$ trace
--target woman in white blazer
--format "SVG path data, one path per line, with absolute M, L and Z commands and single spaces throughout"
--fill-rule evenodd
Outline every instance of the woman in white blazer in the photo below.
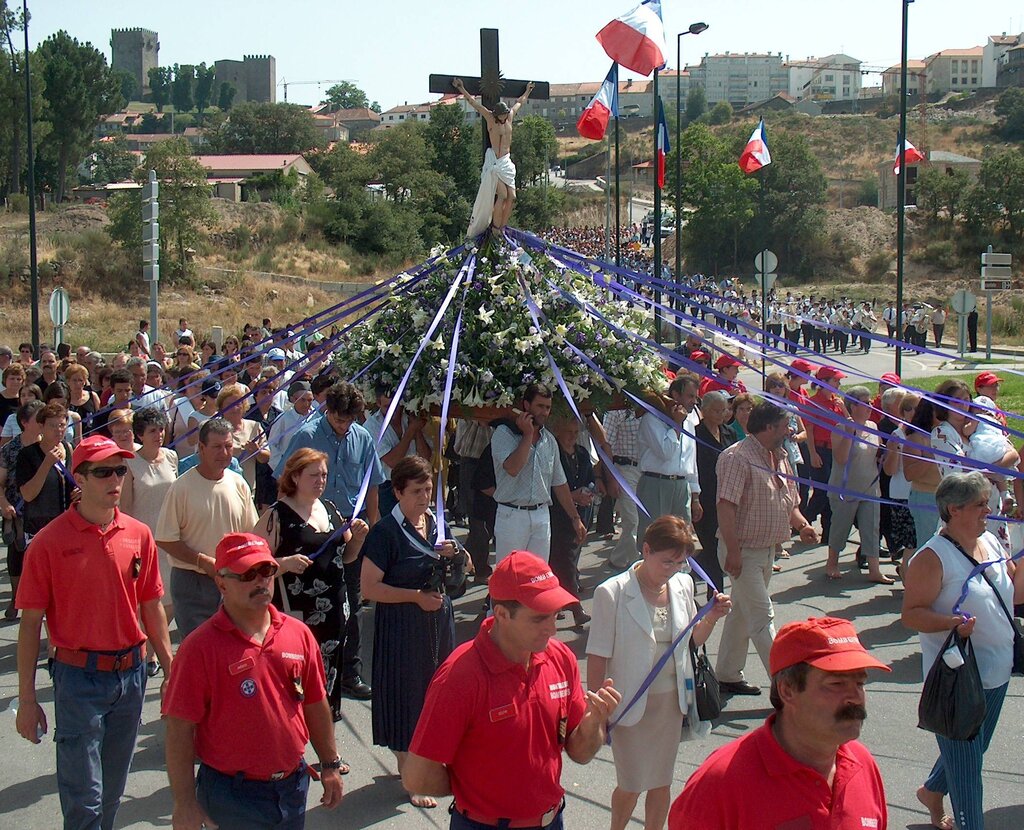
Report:
M 587 687 L 596 691 L 611 676 L 625 703 L 631 700 L 666 649 L 697 613 L 694 597 L 694 583 L 689 573 L 683 572 L 687 557 L 694 554 L 694 536 L 691 526 L 677 516 L 666 515 L 649 524 L 643 540 L 642 559 L 621 574 L 602 583 L 595 591 L 587 650 Z M 719 592 L 712 608 L 691 630 L 636 705 L 626 713 L 610 734 L 617 779 L 611 802 L 611 829 L 622 830 L 630 819 L 641 792 L 645 792 L 645 830 L 663 830 L 670 805 L 670 789 L 679 741 L 706 735 L 711 726 L 698 720 L 693 693 L 693 673 L 687 640 L 699 645 L 708 639 L 718 619 L 730 612 L 731 600 Z

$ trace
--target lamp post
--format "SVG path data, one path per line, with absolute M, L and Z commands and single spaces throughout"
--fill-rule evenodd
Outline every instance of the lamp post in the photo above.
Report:
M 675 203 L 675 275 L 677 302 L 681 302 L 681 198 L 681 116 L 682 112 L 681 93 L 681 74 L 682 70 L 681 49 L 681 38 L 687 34 L 698 35 L 709 28 L 708 24 L 701 22 L 690 24 L 687 30 L 677 34 L 676 116 L 676 137 L 675 150 L 676 154 L 675 185 L 674 193 Z M 681 336 L 681 331 L 677 329 L 677 341 Z
M 903 310 L 905 230 L 906 168 L 903 149 L 906 141 L 908 62 L 908 16 L 909 4 L 915 0 L 902 0 L 902 35 L 899 143 L 897 149 L 897 157 L 900 162 L 897 184 L 897 274 L 896 287 L 897 343 L 895 351 L 894 370 L 897 375 L 901 374 L 903 336 L 905 325 Z M 919 86 L 918 95 L 924 95 L 926 91 Z
M 33 354 L 37 359 L 40 355 L 39 290 L 37 255 L 35 196 L 33 124 L 31 89 L 29 36 L 29 17 L 27 7 L 27 0 L 23 0 L 23 17 L 25 44 L 25 95 L 27 158 L 27 186 L 29 206 L 29 228 L 31 307 L 30 311 Z

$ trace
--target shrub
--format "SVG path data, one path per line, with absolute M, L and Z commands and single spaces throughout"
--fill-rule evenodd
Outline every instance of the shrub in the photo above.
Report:
M 23 214 L 28 213 L 29 207 L 29 201 L 27 195 L 19 193 L 15 193 L 8 196 L 8 210 L 13 213 Z
M 888 273 L 893 260 L 894 254 L 888 250 L 879 250 L 868 257 L 864 264 L 864 277 L 870 281 L 879 281 L 885 278 Z

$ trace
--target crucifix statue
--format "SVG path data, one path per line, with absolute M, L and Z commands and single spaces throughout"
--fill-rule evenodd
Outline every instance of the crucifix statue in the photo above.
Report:
M 429 78 L 430 92 L 446 94 L 458 93 L 479 113 L 484 123 L 483 135 L 484 161 L 480 186 L 467 236 L 473 238 L 489 226 L 496 231 L 503 229 L 511 213 L 515 198 L 515 168 L 510 155 L 512 120 L 527 98 L 546 99 L 550 96 L 548 83 L 503 79 L 500 73 L 498 51 L 498 29 L 481 29 L 481 76 L 463 78 L 433 74 Z M 511 109 L 501 97 L 517 97 Z M 478 103 L 473 95 L 480 95 L 482 101 Z

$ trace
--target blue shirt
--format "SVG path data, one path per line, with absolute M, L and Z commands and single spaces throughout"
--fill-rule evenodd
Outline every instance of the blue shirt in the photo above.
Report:
M 371 468 L 369 483 L 371 487 L 379 485 L 384 479 L 374 440 L 362 425 L 353 423 L 344 437 L 339 438 L 325 416 L 304 424 L 296 430 L 275 472 L 275 476 L 280 477 L 288 458 L 298 449 L 307 447 L 327 454 L 328 478 L 323 498 L 332 501 L 344 515 L 350 516 L 367 469 Z
M 197 466 L 199 461 L 197 452 L 179 459 L 178 466 L 178 475 L 179 477 L 189 470 Z M 244 477 L 243 471 L 239 463 L 235 457 L 232 457 L 229 464 L 228 469 L 233 472 Z

